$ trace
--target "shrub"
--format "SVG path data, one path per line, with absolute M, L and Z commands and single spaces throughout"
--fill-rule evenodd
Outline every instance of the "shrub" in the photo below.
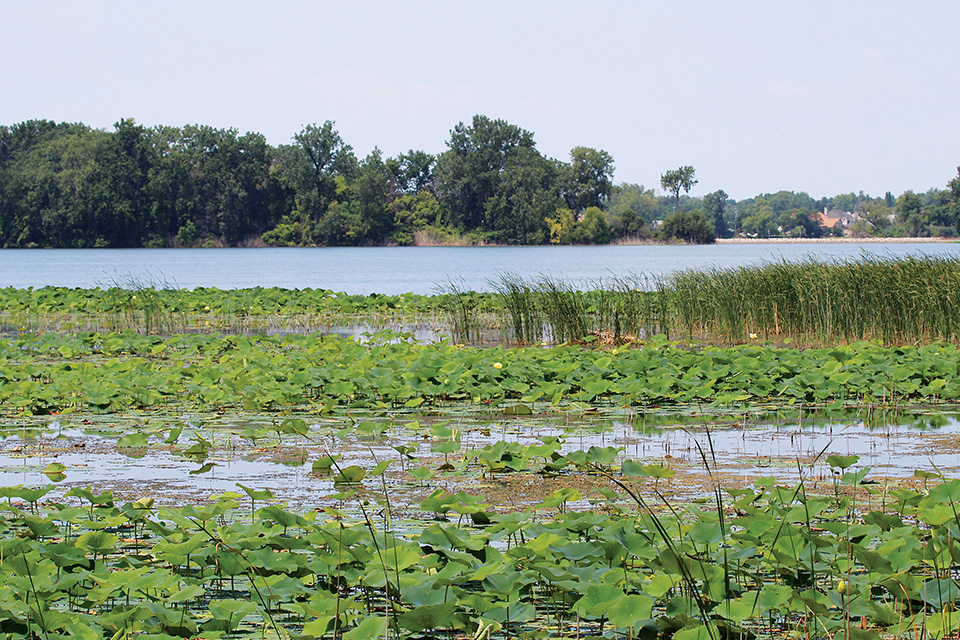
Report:
M 713 224 L 707 218 L 701 210 L 694 211 L 683 211 L 675 212 L 667 216 L 656 232 L 657 238 L 663 241 L 683 241 L 698 244 L 706 244 L 715 242 L 716 238 Z

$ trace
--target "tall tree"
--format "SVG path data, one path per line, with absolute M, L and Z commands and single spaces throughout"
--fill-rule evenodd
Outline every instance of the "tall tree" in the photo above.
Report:
M 357 244 L 382 244 L 393 233 L 393 219 L 388 213 L 388 204 L 391 199 L 391 174 L 383 161 L 381 151 L 377 147 L 361 162 L 358 175 L 351 187 L 353 208 L 356 216 L 354 233 Z
M 897 220 L 906 230 L 907 236 L 916 237 L 929 234 L 929 217 L 926 215 L 921 198 L 910 189 L 901 195 L 895 202 L 895 207 Z
M 860 200 L 859 195 L 852 193 L 848 193 L 844 194 L 839 194 L 830 198 L 828 204 L 829 208 L 847 212 L 853 212 Z
M 415 194 L 403 194 L 391 201 L 388 207 L 388 213 L 392 217 L 394 232 L 391 239 L 400 245 L 410 245 L 415 241 L 416 233 L 430 226 L 440 226 L 440 206 L 435 197 L 429 190 L 423 190 Z
M 762 198 L 758 198 L 757 200 L 746 205 L 740 219 L 740 227 L 743 234 L 753 237 L 765 238 L 776 236 L 779 232 L 773 208 Z
M 570 151 L 570 163 L 567 169 L 564 182 L 564 195 L 567 205 L 575 211 L 584 211 L 590 207 L 603 208 L 610 197 L 613 186 L 614 161 L 612 156 L 605 151 L 579 146 Z
M 511 155 L 504 167 L 495 193 L 486 200 L 484 230 L 491 239 L 501 243 L 535 245 L 548 241 L 548 218 L 554 215 L 562 204 L 557 183 L 559 171 L 556 163 L 542 156 L 535 149 L 521 148 Z
M 584 211 L 583 219 L 577 222 L 572 231 L 571 236 L 571 242 L 578 244 L 605 244 L 609 242 L 612 235 L 612 231 L 608 223 L 604 213 L 599 207 L 589 207 Z
M 659 204 L 654 190 L 637 184 L 621 183 L 612 190 L 608 208 L 608 213 L 613 229 L 618 236 L 648 236 L 650 231 L 648 224 L 660 218 Z
M 783 212 L 776 220 L 778 226 L 782 234 L 791 237 L 801 237 L 814 238 L 822 236 L 823 230 L 818 221 L 807 209 L 795 208 Z
M 782 190 L 772 194 L 765 194 L 758 196 L 757 200 L 763 199 L 764 202 L 772 208 L 775 216 L 780 215 L 792 209 L 801 209 L 809 212 L 813 212 L 819 210 L 816 201 L 805 192 L 797 192 Z
M 294 167 L 300 170 L 300 189 L 306 191 L 309 183 L 309 211 L 315 222 L 319 222 L 329 206 L 336 199 L 337 191 L 336 177 L 351 178 L 355 174 L 357 163 L 351 146 L 345 143 L 334 127 L 334 122 L 328 120 L 321 126 L 309 124 L 293 137 L 302 150 L 307 162 L 307 167 Z
M 495 221 L 487 218 L 489 213 L 497 214 L 498 208 L 488 208 L 487 202 L 498 195 L 502 188 L 502 175 L 510 160 L 524 149 L 535 151 L 533 134 L 503 120 L 494 120 L 482 115 L 475 115 L 470 126 L 460 122 L 451 132 L 448 148 L 437 160 L 436 173 L 440 201 L 449 217 L 449 223 L 466 231 L 496 227 Z
M 88 213 L 81 208 L 92 201 L 87 185 L 96 169 L 96 156 L 106 134 L 81 124 L 56 123 L 45 120 L 32 120 L 7 127 L 0 127 L 0 246 L 9 247 L 45 246 L 93 246 L 95 233 Z
M 725 238 L 731 235 L 725 216 L 728 195 L 722 189 L 704 196 L 702 203 L 704 213 L 713 223 L 716 237 L 721 238 Z
M 155 146 L 150 132 L 130 119 L 123 119 L 115 123 L 115 132 L 108 138 L 98 163 L 100 169 L 98 178 L 104 182 L 102 195 L 104 209 L 100 222 L 103 234 L 110 246 L 127 247 L 140 246 L 145 237 L 152 234 L 151 221 L 152 198 L 148 190 L 152 171 L 156 162 Z
M 666 241 L 680 241 L 698 244 L 706 244 L 715 242 L 715 236 L 712 224 L 701 210 L 690 211 L 686 210 L 682 212 L 677 211 L 669 215 L 658 228 L 656 233 L 659 239 Z
M 668 171 L 661 175 L 661 185 L 664 190 L 673 194 L 676 204 L 675 212 L 679 214 L 680 206 L 680 191 L 688 192 L 698 181 L 695 177 L 695 169 L 691 166 L 682 166 L 675 170 Z
M 406 153 L 401 154 L 395 158 L 391 158 L 386 161 L 386 166 L 393 176 L 399 193 L 411 195 L 433 187 L 436 156 L 422 151 L 411 150 Z

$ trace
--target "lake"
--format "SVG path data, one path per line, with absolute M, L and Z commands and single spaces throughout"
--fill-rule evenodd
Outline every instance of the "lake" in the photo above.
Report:
M 0 285 L 21 288 L 49 286 L 84 287 L 145 284 L 166 285 L 189 289 L 202 286 L 230 289 L 254 287 L 321 288 L 353 294 L 434 293 L 439 285 L 453 282 L 465 290 L 490 290 L 489 281 L 506 272 L 530 279 L 544 275 L 582 286 L 617 277 L 636 275 L 665 275 L 687 268 L 725 268 L 779 261 L 854 259 L 866 253 L 883 257 L 942 255 L 960 257 L 960 243 L 869 243 L 845 242 L 841 243 L 789 243 L 692 245 L 481 247 L 250 248 L 224 249 L 0 249 Z

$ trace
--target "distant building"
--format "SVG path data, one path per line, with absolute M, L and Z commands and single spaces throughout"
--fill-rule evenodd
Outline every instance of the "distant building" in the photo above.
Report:
M 844 232 L 857 220 L 854 213 L 837 210 L 829 210 L 825 207 L 824 211 L 818 212 L 815 218 L 821 226 L 830 229 L 841 228 Z

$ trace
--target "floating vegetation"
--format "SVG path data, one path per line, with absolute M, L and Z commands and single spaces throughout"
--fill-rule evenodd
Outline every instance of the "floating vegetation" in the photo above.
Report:
M 322 414 L 345 409 L 422 409 L 456 405 L 501 406 L 518 403 L 579 411 L 594 405 L 632 407 L 695 405 L 734 407 L 754 403 L 834 403 L 860 405 L 955 401 L 960 395 L 960 347 L 952 344 L 894 347 L 865 342 L 819 349 L 778 348 L 756 344 L 690 350 L 661 339 L 648 341 L 642 349 L 591 350 L 573 346 L 518 349 L 462 347 L 445 342 L 421 344 L 407 334 L 384 331 L 367 336 L 363 342 L 332 336 L 175 335 L 168 338 L 131 333 L 27 334 L 0 341 L 0 401 L 9 411 L 33 414 L 78 411 L 118 412 L 131 409 L 172 408 L 271 410 L 308 409 Z
M 133 280 L 125 286 L 87 289 L 48 287 L 33 289 L 0 288 L 0 320 L 10 332 L 88 332 L 133 331 L 145 334 L 224 333 L 307 333 L 359 325 L 374 330 L 389 326 L 430 324 L 442 311 L 441 300 L 435 297 L 407 294 L 392 296 L 374 294 L 369 296 L 351 295 L 320 289 L 295 290 L 275 288 L 260 288 L 229 290 L 202 287 L 186 290 L 164 285 L 148 284 Z

